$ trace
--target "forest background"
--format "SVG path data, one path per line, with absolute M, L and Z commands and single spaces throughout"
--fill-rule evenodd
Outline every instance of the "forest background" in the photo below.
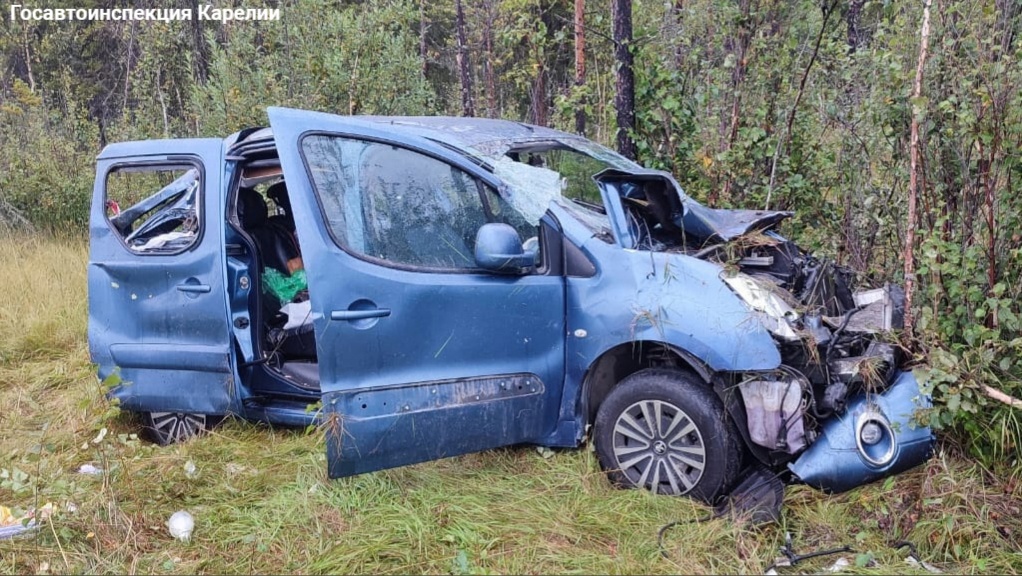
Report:
M 671 171 L 693 198 L 717 206 L 794 210 L 786 232 L 804 246 L 835 258 L 872 281 L 914 279 L 914 335 L 905 339 L 928 376 L 937 405 L 927 416 L 948 441 L 987 466 L 1020 473 L 1016 450 L 1022 438 L 1021 406 L 1012 400 L 1022 395 L 1022 224 L 1022 40 L 1022 4 L 1016 0 L 911 1 L 905 0 L 545 0 L 413 1 L 250 0 L 212 3 L 217 7 L 277 8 L 281 18 L 267 21 L 27 20 L 5 14 L 0 31 L 0 223 L 9 228 L 85 238 L 95 156 L 107 142 L 136 139 L 226 135 L 243 127 L 266 124 L 265 106 L 282 105 L 349 114 L 469 115 L 514 119 L 584 134 L 654 167 Z M 112 0 L 81 0 L 74 5 L 44 0 L 26 8 L 118 8 Z M 138 8 L 200 8 L 197 0 L 140 0 Z

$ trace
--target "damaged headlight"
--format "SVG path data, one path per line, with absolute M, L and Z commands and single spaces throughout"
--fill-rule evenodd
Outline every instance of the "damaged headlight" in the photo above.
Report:
M 799 337 L 790 323 L 798 319 L 798 313 L 774 291 L 779 289 L 772 287 L 745 274 L 738 273 L 732 276 L 724 276 L 723 280 L 757 315 L 763 323 L 764 327 L 774 335 L 789 341 L 799 340 Z

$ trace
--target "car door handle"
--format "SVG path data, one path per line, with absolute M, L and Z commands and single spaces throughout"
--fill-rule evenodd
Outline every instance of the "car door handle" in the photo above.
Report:
M 377 308 L 378 309 L 358 310 L 332 310 L 330 316 L 331 320 L 343 320 L 347 321 L 387 317 L 391 315 L 391 310 L 387 309 Z
M 211 292 L 211 286 L 204 284 L 200 284 L 185 283 L 177 285 L 177 290 L 187 293 L 207 293 Z

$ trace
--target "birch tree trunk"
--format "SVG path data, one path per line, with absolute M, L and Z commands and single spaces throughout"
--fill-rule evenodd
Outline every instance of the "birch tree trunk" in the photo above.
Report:
M 923 73 L 927 56 L 930 27 L 930 11 L 932 0 L 925 0 L 923 7 L 923 17 L 920 34 L 920 46 L 913 91 L 913 113 L 910 128 L 910 172 L 907 226 L 904 250 L 904 269 L 906 298 L 904 320 L 906 333 L 911 337 L 914 331 L 913 299 L 915 287 L 915 266 L 914 255 L 915 233 L 918 223 L 917 204 L 919 192 L 920 153 L 919 130 L 919 117 L 922 112 L 919 108 L 919 100 L 922 94 Z

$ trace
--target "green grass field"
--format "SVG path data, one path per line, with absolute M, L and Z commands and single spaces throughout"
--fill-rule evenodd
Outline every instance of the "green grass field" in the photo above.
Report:
M 164 449 L 137 439 L 138 421 L 107 404 L 89 363 L 86 336 L 86 244 L 80 240 L 5 238 L 0 245 L 0 504 L 21 510 L 53 502 L 56 512 L 33 537 L 0 541 L 0 573 L 456 573 L 762 573 L 773 561 L 788 531 L 798 553 L 850 544 L 848 572 L 927 573 L 904 562 L 906 554 L 889 546 L 905 538 L 916 545 L 923 560 L 953 573 L 1017 573 L 1022 571 L 1022 486 L 1015 477 L 998 477 L 961 458 L 945 443 L 928 465 L 893 479 L 831 497 L 803 487 L 788 487 L 781 525 L 754 528 L 726 519 L 678 525 L 665 536 L 670 558 L 661 558 L 656 541 L 657 528 L 672 520 L 701 518 L 709 509 L 691 501 L 611 488 L 600 473 L 593 453 L 587 449 L 541 453 L 530 446 L 499 450 L 334 481 L 327 480 L 322 435 L 230 420 L 206 437 Z M 197 523 L 190 543 L 173 540 L 164 523 L 177 509 L 193 513 Z M 825 570 L 837 556 L 778 570 L 782 573 Z M 89 462 L 105 470 L 101 476 L 78 474 L 79 467 Z

